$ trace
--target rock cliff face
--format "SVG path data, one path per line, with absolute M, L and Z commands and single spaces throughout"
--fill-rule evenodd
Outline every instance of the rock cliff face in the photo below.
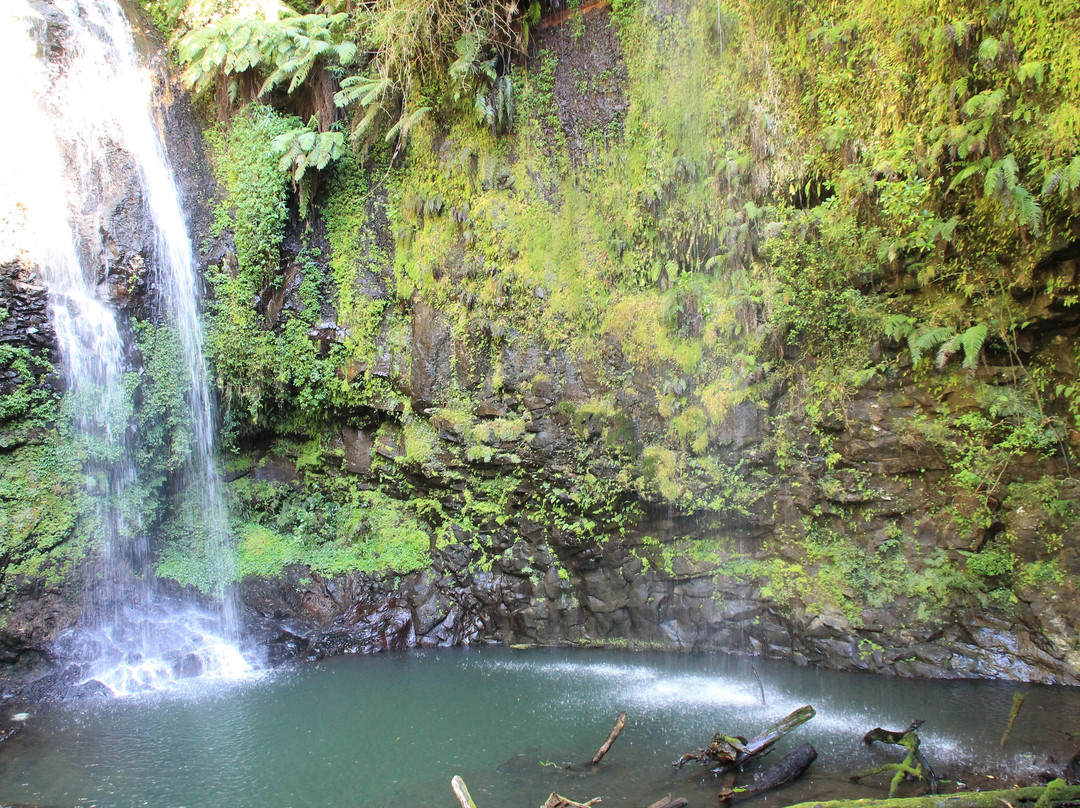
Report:
M 280 574 L 253 571 L 238 585 L 250 628 L 266 644 L 271 660 L 479 642 L 605 644 L 764 654 L 808 664 L 905 676 L 994 677 L 1080 685 L 1080 647 L 1073 629 L 1080 621 L 1080 487 L 1071 464 L 1080 436 L 1065 428 L 1039 451 L 1014 436 L 1024 421 L 1004 404 L 1029 372 L 1015 357 L 1037 357 L 1061 379 L 1075 381 L 1080 309 L 1068 302 L 1078 289 L 1077 251 L 1064 242 L 1016 296 L 1028 323 L 1014 351 L 987 350 L 977 370 L 937 374 L 915 368 L 900 344 L 883 338 L 871 348 L 880 370 L 834 404 L 806 384 L 817 358 L 795 340 L 777 343 L 769 360 L 785 368 L 757 398 L 734 401 L 702 449 L 678 437 L 698 476 L 690 480 L 654 436 L 671 434 L 667 400 L 686 398 L 688 384 L 673 363 L 638 361 L 628 340 L 609 333 L 585 350 L 482 314 L 417 292 L 401 297 L 386 192 L 376 187 L 363 211 L 365 252 L 354 268 L 353 296 L 382 310 L 369 354 L 338 369 L 335 383 L 373 385 L 365 401 L 309 424 L 300 405 L 276 422 L 246 429 L 227 476 L 237 512 L 265 529 L 262 513 L 295 505 L 312 524 L 373 491 L 392 502 L 424 503 L 416 522 L 429 540 L 430 563 L 403 573 L 328 571 L 291 549 Z M 554 22 L 540 36 L 551 53 L 604 75 L 587 110 L 562 72 L 544 131 L 561 138 L 576 169 L 595 159 L 596 131 L 623 125 L 625 68 L 603 9 L 584 21 L 590 36 L 571 36 Z M 321 359 L 348 344 L 353 327 L 331 301 L 342 276 L 331 264 L 326 222 L 318 212 L 309 223 L 291 217 L 277 269 L 251 304 L 265 332 L 285 332 L 293 313 L 305 311 L 304 282 L 319 285 L 322 309 L 306 336 Z M 229 238 L 210 239 L 215 188 L 195 117 L 185 96 L 165 94 L 164 127 L 203 264 L 236 269 Z M 153 322 L 149 230 L 129 189 L 110 196 L 102 264 L 116 268 L 110 290 L 130 317 Z M 55 605 L 74 596 L 66 585 L 10 586 L 15 605 L 2 637 L 7 661 L 42 653 L 76 615 Z M 0 268 L 0 291 L 8 314 L 0 323 L 0 340 L 46 357 L 51 345 L 44 295 L 31 270 L 11 262 Z M 705 308 L 687 299 L 673 318 L 675 331 L 700 338 Z M 458 222 L 459 243 L 468 242 L 468 209 L 416 202 Z M 0 391 L 9 396 L 18 380 L 11 369 L 0 372 Z M 542 302 L 557 291 L 539 286 L 517 293 Z M 492 169 L 491 187 L 512 185 L 512 172 Z M 477 273 L 485 270 L 448 264 L 432 274 Z M 430 146 L 445 157 L 455 145 L 448 139 Z M 330 494 L 311 505 L 314 482 Z M 978 420 L 988 411 L 1007 414 L 991 423 Z M 649 283 L 667 289 L 666 269 Z M 303 532 L 297 517 L 280 531 Z M 1064 407 L 1041 414 L 1045 427 Z
M 883 579 L 826 604 L 807 585 L 786 600 L 775 574 L 747 575 L 747 568 L 778 558 L 812 578 L 831 575 L 829 568 L 852 560 L 811 552 L 792 530 L 810 517 L 853 533 L 858 556 L 873 565 L 877 554 L 893 554 L 907 577 L 927 581 L 946 560 L 961 561 L 977 549 L 957 528 L 948 507 L 950 479 L 940 448 L 909 426 L 966 396 L 963 386 L 931 392 L 905 373 L 859 391 L 843 410 L 831 414 L 832 470 L 822 456 L 781 470 L 768 443 L 767 420 L 761 412 L 737 413 L 730 428 L 730 447 L 768 478 L 768 490 L 751 512 L 718 519 L 643 503 L 630 529 L 584 541 L 523 515 L 481 527 L 483 550 L 472 546 L 473 535 L 436 552 L 430 570 L 401 577 L 367 575 L 323 576 L 297 565 L 278 580 L 247 580 L 240 591 L 275 659 L 491 641 L 532 644 L 604 644 L 760 654 L 833 668 L 922 677 L 990 677 L 1080 685 L 1080 660 L 1071 628 L 1080 615 L 1072 579 L 1048 597 L 1033 586 L 1019 589 L 1014 603 L 981 604 L 969 594 L 954 592 L 931 613 L 921 616 L 920 594 Z M 512 494 L 522 515 L 548 480 L 557 481 L 580 441 L 554 410 L 559 401 L 581 402 L 613 391 L 598 384 L 596 368 L 523 346 L 503 353 L 504 396 L 487 397 L 481 405 L 491 418 L 525 416 L 529 438 L 500 447 L 517 454 L 500 462 L 524 470 Z M 419 305 L 414 311 L 409 391 L 417 408 L 432 400 L 430 391 L 450 386 L 451 367 L 471 366 L 470 345 L 455 342 L 432 309 Z M 396 439 L 377 436 L 377 428 L 343 427 L 324 462 L 369 485 L 378 485 L 377 460 L 402 456 Z M 1044 557 L 1044 535 L 1056 527 L 1047 507 L 1033 500 L 997 507 L 979 540 L 985 543 L 1007 528 L 1016 536 L 1017 564 Z M 1008 473 L 1011 481 L 1063 474 L 1059 460 L 1019 457 Z M 452 513 L 462 493 L 433 476 L 411 482 Z M 296 484 L 295 466 L 268 453 L 255 473 L 285 485 Z M 540 375 L 548 379 L 543 390 L 518 397 L 519 385 Z M 628 413 L 648 412 L 650 403 L 628 396 L 619 401 Z M 1080 482 L 1065 480 L 1060 498 L 1080 499 Z M 1074 523 L 1060 538 L 1064 548 L 1076 547 L 1080 536 Z M 1004 383 L 1015 368 L 989 368 L 981 373 Z M 790 392 L 777 395 L 776 408 L 798 406 Z M 1065 549 L 1065 563 L 1073 576 L 1080 559 Z M 498 458 L 484 464 L 479 473 L 500 474 Z M 904 546 L 891 539 L 897 530 L 917 540 Z M 1045 323 L 1053 343 L 1061 344 L 1061 332 Z M 451 445 L 458 437 L 443 428 L 439 439 Z M 630 413 L 629 443 L 640 423 Z M 470 380 L 481 391 L 485 378 L 481 373 Z

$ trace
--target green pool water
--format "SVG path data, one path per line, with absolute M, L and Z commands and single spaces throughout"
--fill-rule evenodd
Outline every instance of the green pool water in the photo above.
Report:
M 864 748 L 860 737 L 873 726 L 899 729 L 923 717 L 924 750 L 943 778 L 974 780 L 987 773 L 1003 781 L 1047 769 L 1047 754 L 1067 761 L 1073 742 L 1057 729 L 1080 732 L 1080 693 L 1075 689 L 979 682 L 919 682 L 820 671 L 764 660 L 719 656 L 684 656 L 608 651 L 483 648 L 339 658 L 266 674 L 253 682 L 207 687 L 200 691 L 62 705 L 32 713 L 22 733 L 0 747 L 0 803 L 42 806 L 137 806 L 204 808 L 297 808 L 301 806 L 456 807 L 449 779 L 461 774 L 479 808 L 539 807 L 552 790 L 578 801 L 600 796 L 604 806 L 646 806 L 667 793 L 688 797 L 692 805 L 715 806 L 717 782 L 695 762 L 676 772 L 670 764 L 681 754 L 704 745 L 716 731 L 750 736 L 796 707 L 812 703 L 819 715 L 783 741 L 776 753 L 808 740 L 820 753 L 808 776 L 782 793 L 756 798 L 759 805 L 780 805 L 810 798 L 883 795 L 882 780 L 855 787 L 846 777 L 887 756 Z M 628 726 L 600 767 L 560 767 L 588 760 L 606 737 L 620 709 L 629 712 Z M 1029 694 L 1005 752 L 997 747 L 1016 690 Z

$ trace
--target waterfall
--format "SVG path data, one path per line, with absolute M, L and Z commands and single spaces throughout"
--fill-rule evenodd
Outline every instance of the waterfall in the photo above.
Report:
M 239 650 L 236 612 L 225 586 L 231 576 L 226 517 L 214 460 L 214 407 L 203 354 L 198 310 L 199 292 L 191 245 L 175 185 L 151 113 L 151 76 L 140 64 L 129 25 L 114 0 L 53 0 L 42 14 L 29 0 L 5 0 L 0 15 L 0 66 L 12 89 L 8 121 L 0 130 L 0 148 L 5 156 L 0 182 L 0 257 L 17 255 L 39 267 L 46 283 L 76 429 L 88 445 L 87 485 L 95 503 L 101 562 L 86 596 L 83 624 L 63 642 L 63 653 L 82 665 L 88 680 L 96 679 L 117 694 L 175 686 L 191 678 L 245 676 L 253 667 Z M 157 320 L 178 333 L 184 365 L 193 445 L 177 486 L 190 493 L 188 531 L 203 536 L 216 569 L 211 570 L 218 605 L 210 612 L 165 596 L 155 585 L 145 528 L 131 512 L 137 474 L 134 456 L 140 440 L 132 421 L 130 399 L 131 347 L 107 295 L 102 232 L 111 212 L 107 203 L 116 186 L 133 188 L 124 204 L 141 203 L 152 218 Z M 45 41 L 49 24 L 63 28 L 61 41 Z

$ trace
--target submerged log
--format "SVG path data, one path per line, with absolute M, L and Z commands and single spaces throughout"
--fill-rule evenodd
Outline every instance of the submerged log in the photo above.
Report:
M 739 737 L 727 736 L 719 733 L 715 735 L 708 746 L 696 753 L 685 753 L 674 765 L 679 768 L 690 760 L 697 760 L 705 764 L 715 764 L 714 772 L 741 766 L 752 758 L 768 750 L 778 741 L 794 729 L 813 718 L 816 713 L 812 706 L 808 705 L 798 709 L 776 722 L 750 741 L 746 741 Z
M 626 711 L 622 711 L 618 716 L 616 721 L 607 739 L 594 756 L 591 761 L 592 765 L 596 766 L 607 753 L 626 725 L 627 717 Z
M 1045 786 L 978 792 L 963 792 L 947 795 L 934 795 L 906 798 L 840 800 L 799 803 L 788 808 L 1008 808 L 1031 808 L 1071 803 L 1080 800 L 1080 786 L 1068 786 L 1059 780 Z
M 1013 697 L 1012 707 L 1008 718 L 1007 723 L 1000 741 L 1000 747 L 1003 748 L 1006 744 L 1010 736 L 1016 720 L 1026 698 L 1026 694 L 1022 693 L 1016 693 Z
M 748 796 L 763 793 L 787 784 L 801 776 L 817 758 L 817 751 L 811 744 L 805 743 L 794 749 L 786 755 L 775 765 L 757 777 L 749 787 L 736 789 L 730 788 L 721 791 L 719 796 L 722 801 L 738 795 Z
M 857 780 L 886 771 L 893 771 L 894 775 L 890 784 L 889 797 L 894 799 L 901 783 L 908 778 L 920 779 L 927 782 L 931 794 L 936 794 L 938 785 L 938 777 L 923 755 L 920 748 L 921 743 L 917 730 L 925 721 L 916 719 L 906 730 L 894 731 L 876 728 L 866 733 L 862 741 L 867 744 L 879 742 L 901 746 L 909 751 L 904 760 L 898 763 L 888 763 L 862 774 L 852 776 L 851 780 Z

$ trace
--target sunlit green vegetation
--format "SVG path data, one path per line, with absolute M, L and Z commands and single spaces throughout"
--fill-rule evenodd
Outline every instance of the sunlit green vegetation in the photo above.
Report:
M 491 532 L 522 513 L 569 541 L 602 544 L 634 527 L 644 504 L 668 504 L 687 514 L 761 516 L 782 492 L 814 502 L 752 553 L 711 545 L 679 550 L 716 569 L 757 581 L 776 601 L 835 608 L 857 625 L 863 610 L 906 598 L 926 620 L 959 601 L 1007 607 L 1024 588 L 1065 586 L 1063 541 L 1078 519 L 1064 490 L 1077 432 L 1076 352 L 1048 339 L 1080 301 L 1075 279 L 1045 258 L 1071 243 L 1080 197 L 1080 55 L 1075 14 L 1059 4 L 879 2 L 692 2 L 664 12 L 645 0 L 619 0 L 587 19 L 579 9 L 563 24 L 571 37 L 595 24 L 612 56 L 605 71 L 589 73 L 546 47 L 538 3 L 386 0 L 357 6 L 329 3 L 259 17 L 204 0 L 173 16 L 176 50 L 209 115 L 222 116 L 212 147 L 222 190 L 219 225 L 235 235 L 236 261 L 215 273 L 209 343 L 235 451 L 273 435 L 319 451 L 281 450 L 298 461 L 297 483 L 276 488 L 273 524 L 245 505 L 248 482 L 236 487 L 242 571 L 264 575 L 297 560 L 332 570 L 421 567 L 428 548 L 475 537 L 480 555 L 502 552 Z M 890 426 L 902 445 L 932 452 L 941 469 L 927 507 L 942 546 L 923 548 L 914 537 L 914 517 L 884 517 L 874 506 L 875 486 L 906 484 L 926 470 L 887 477 L 844 455 L 835 444 L 852 400 L 871 391 L 914 385 L 932 402 Z M 531 479 L 529 395 L 563 387 L 558 357 L 590 370 L 598 394 L 554 402 L 550 415 L 575 447 L 554 478 Z M 450 373 L 425 413 L 410 408 L 411 328 L 418 305 L 432 306 L 454 347 Z M 369 492 L 343 473 L 330 446 L 342 424 L 376 433 Z M 733 450 L 741 420 L 764 424 L 768 439 L 750 457 Z M 547 358 L 528 380 L 506 362 L 530 347 Z M 296 280 L 300 305 L 267 315 L 268 298 Z M 394 514 L 390 527 L 359 517 L 375 496 Z M 1038 514 L 1038 528 L 1014 526 L 1007 502 Z M 615 110 L 592 124 L 575 113 L 574 103 Z M 329 340 L 313 335 L 328 317 L 343 331 Z M 495 399 L 506 415 L 476 415 L 480 402 Z

